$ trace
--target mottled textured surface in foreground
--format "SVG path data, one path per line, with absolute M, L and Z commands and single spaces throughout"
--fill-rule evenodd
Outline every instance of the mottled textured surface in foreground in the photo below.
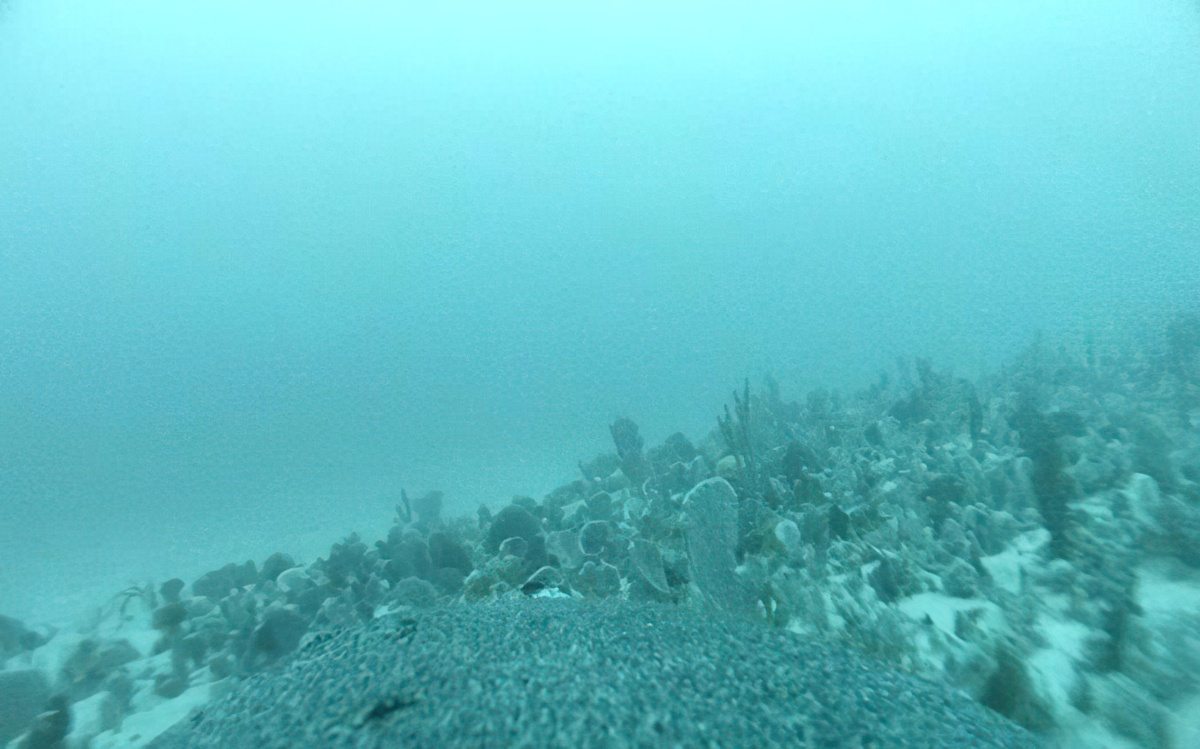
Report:
M 892 671 L 852 654 L 808 643 L 800 637 L 685 609 L 655 605 L 579 603 L 571 600 L 525 599 L 474 605 L 453 605 L 411 617 L 392 615 L 359 629 L 315 638 L 281 672 L 260 674 L 237 686 L 232 694 L 175 727 L 151 746 L 163 749 L 186 747 L 560 746 L 616 747 L 633 745 L 871 747 L 1034 747 L 1040 744 L 1026 732 L 954 691 Z

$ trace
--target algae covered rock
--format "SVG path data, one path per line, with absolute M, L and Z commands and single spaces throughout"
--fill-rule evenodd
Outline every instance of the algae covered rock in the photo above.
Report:
M 218 569 L 204 574 L 192 584 L 192 592 L 198 596 L 205 596 L 215 601 L 223 598 L 237 589 L 252 585 L 257 581 L 259 577 L 257 567 L 253 561 L 248 561 L 242 564 L 229 563 Z
M 42 710 L 51 695 L 51 688 L 48 679 L 41 671 L 32 669 L 0 671 L 0 747 L 11 739 L 25 731 Z
M 254 631 L 252 641 L 255 656 L 268 662 L 273 661 L 295 650 L 308 627 L 308 623 L 293 607 L 279 606 L 268 609 L 263 616 L 261 622 Z
M 0 614 L 0 660 L 24 651 L 31 650 L 43 644 L 45 638 L 29 628 L 19 620 Z
M 61 749 L 71 729 L 71 706 L 67 696 L 57 693 L 49 699 L 44 708 L 34 719 L 29 730 L 16 744 L 16 749 Z
M 153 691 L 157 695 L 166 699 L 172 699 L 182 694 L 188 688 L 188 683 L 186 675 L 177 673 L 170 673 L 166 674 L 157 674 L 154 679 Z
M 433 569 L 451 568 L 461 571 L 463 575 L 469 574 L 473 568 L 470 553 L 463 543 L 450 534 L 443 532 L 437 532 L 430 534 L 427 540 L 428 553 Z
M 514 504 L 510 504 L 497 513 L 491 521 L 484 540 L 484 546 L 489 552 L 496 553 L 503 542 L 514 537 L 523 539 L 528 543 L 532 543 L 534 538 L 541 535 L 542 528 L 539 520 L 525 508 Z
M 59 676 L 59 686 L 75 699 L 80 699 L 89 696 L 99 690 L 111 675 L 123 666 L 140 658 L 141 654 L 128 640 L 120 639 L 105 641 L 92 638 L 88 638 L 79 642 L 68 658 L 63 662 Z
M 979 576 L 971 565 L 960 559 L 955 559 L 947 570 L 943 573 L 942 578 L 946 593 L 957 598 L 973 598 L 979 593 Z
M 399 581 L 393 586 L 390 592 L 391 600 L 399 605 L 417 607 L 425 607 L 435 605 L 439 594 L 436 589 L 430 582 L 414 577 L 410 577 Z
M 180 601 L 182 591 L 186 586 L 183 580 L 175 577 L 164 582 L 159 589 L 159 593 L 167 603 L 172 603 Z
M 286 553 L 276 552 L 270 556 L 264 561 L 259 570 L 259 578 L 260 582 L 272 581 L 276 580 L 281 573 L 296 566 L 294 558 Z

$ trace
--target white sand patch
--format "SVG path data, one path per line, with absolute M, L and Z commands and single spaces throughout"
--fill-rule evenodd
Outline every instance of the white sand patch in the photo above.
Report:
M 900 601 L 897 605 L 901 612 L 918 622 L 923 622 L 927 615 L 939 629 L 949 635 L 955 635 L 955 617 L 960 612 L 969 612 L 982 609 L 984 612 L 979 622 L 987 629 L 993 630 L 1004 626 L 1003 614 L 996 605 L 986 600 L 954 598 L 938 592 L 924 592 Z
M 1171 714 L 1171 729 L 1177 747 L 1200 747 L 1200 695 L 1195 695 L 1185 701 Z
M 1062 723 L 1059 733 L 1055 734 L 1055 742 L 1051 745 L 1056 749 L 1145 749 L 1135 742 L 1117 735 L 1100 723 L 1077 711 L 1073 711 L 1077 719 Z
M 1138 567 L 1137 601 L 1144 611 L 1144 620 L 1149 629 L 1162 632 L 1187 631 L 1194 635 L 1194 640 L 1200 647 L 1200 571 L 1188 568 L 1175 560 L 1158 558 L 1146 561 Z M 1170 707 L 1170 731 L 1176 747 L 1200 747 L 1200 693 L 1177 695 Z
M 1021 554 L 1012 547 L 1002 552 L 994 555 L 982 557 L 980 561 L 998 587 L 1014 594 L 1019 594 L 1021 590 L 1021 583 L 1023 562 Z
M 1064 717 L 1071 712 L 1070 695 L 1077 687 L 1080 676 L 1070 655 L 1052 646 L 1033 653 L 1025 663 L 1034 690 L 1052 712 L 1056 723 L 1060 725 L 1064 723 Z
M 1020 594 L 1022 590 L 1022 573 L 1026 567 L 1042 565 L 1042 550 L 1045 544 L 1049 542 L 1049 533 L 1042 528 L 1018 535 L 1003 552 L 981 558 L 981 562 L 997 586 L 1013 594 Z
M 1152 559 L 1138 567 L 1138 602 L 1149 619 L 1165 615 L 1189 615 L 1197 617 L 1197 623 L 1200 624 L 1200 571 L 1189 569 L 1172 559 Z
M 1088 627 L 1080 622 L 1049 616 L 1044 613 L 1038 617 L 1037 627 L 1051 644 L 1047 648 L 1061 653 L 1070 660 L 1076 660 L 1082 656 L 1084 644 L 1089 632 Z
M 71 705 L 71 718 L 70 731 L 66 740 L 67 747 L 90 747 L 90 738 L 119 723 L 121 711 L 119 701 L 108 692 L 101 691 L 85 699 L 77 701 Z
M 103 732 L 95 736 L 89 749 L 136 749 L 144 746 L 179 721 L 187 717 L 192 710 L 206 704 L 214 695 L 213 690 L 219 688 L 220 682 L 192 687 L 173 699 L 167 700 L 159 698 L 155 703 L 141 706 L 125 718 L 119 729 Z
M 30 653 L 18 657 L 25 660 L 25 666 L 41 670 L 51 678 L 56 677 L 61 671 L 63 666 L 75 651 L 83 640 L 87 639 L 84 635 L 74 632 L 59 632 L 43 645 Z

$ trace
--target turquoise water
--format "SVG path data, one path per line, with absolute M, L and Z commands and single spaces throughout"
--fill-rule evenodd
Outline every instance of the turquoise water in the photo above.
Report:
M 770 370 L 791 393 L 813 385 L 856 388 L 901 357 L 926 356 L 965 375 L 1002 360 L 1040 331 L 1056 336 L 1111 335 L 1195 302 L 1200 273 L 1200 6 L 1183 0 L 1007 2 L 693 3 L 448 3 L 434 9 L 382 4 L 9 0 L 0 9 L 0 611 L 25 618 L 59 618 L 136 580 L 193 575 L 230 560 L 284 550 L 309 559 L 345 531 L 386 529 L 399 489 L 443 488 L 456 509 L 547 491 L 610 441 L 606 425 L 620 414 L 636 418 L 648 441 L 708 431 L 733 385 Z

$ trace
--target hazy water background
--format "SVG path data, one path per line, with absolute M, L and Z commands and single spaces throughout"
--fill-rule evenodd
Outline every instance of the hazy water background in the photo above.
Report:
M 396 488 L 444 488 L 458 509 L 546 490 L 571 476 L 576 461 L 608 447 L 607 423 L 620 414 L 639 421 L 649 442 L 678 429 L 699 438 L 741 377 L 772 370 L 792 397 L 811 384 L 859 387 L 899 356 L 925 355 L 968 375 L 1028 342 L 1031 335 L 1113 330 L 1200 297 L 1200 4 L 1184 0 L 1011 0 L 1007 2 L 685 3 L 396 3 L 11 0 L 0 4 L 0 612 L 53 618 L 143 578 L 183 575 L 280 549 L 310 558 L 351 528 L 378 534 L 390 521 Z

